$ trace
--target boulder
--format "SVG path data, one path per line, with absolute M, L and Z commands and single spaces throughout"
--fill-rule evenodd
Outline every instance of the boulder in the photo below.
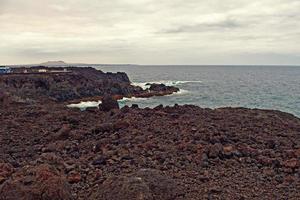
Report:
M 36 200 L 69 200 L 73 199 L 71 194 L 71 190 L 69 185 L 65 177 L 59 171 L 47 164 L 43 164 L 38 166 L 26 166 L 21 169 L 14 174 L 13 174 L 11 179 L 7 180 L 0 188 L 0 200 L 14 200 L 16 199 L 29 200 L 35 199 Z
M 127 200 L 173 200 L 181 194 L 181 187 L 171 178 L 161 171 L 152 169 L 141 169 L 135 173 L 125 176 L 116 176 L 108 178 L 98 189 L 98 190 L 93 192 L 90 199 L 115 200 L 120 200 L 118 199 Z
M 0 106 L 6 106 L 12 102 L 12 100 L 8 95 L 5 91 L 4 93 L 4 90 L 0 89 Z
M 164 84 L 159 84 L 153 83 L 155 84 L 147 84 L 149 87 L 150 85 L 149 90 L 149 91 L 156 92 L 169 92 L 173 93 L 174 92 L 178 92 L 179 90 L 179 89 L 173 86 L 167 86 Z
M 119 109 L 119 105 L 116 99 L 115 99 L 111 96 L 104 96 L 102 100 L 102 104 L 99 105 L 99 109 L 102 111 L 108 112 L 109 111 L 115 109 Z
M 0 163 L 0 184 L 1 184 L 6 180 L 8 179 L 10 175 L 14 172 L 14 169 L 12 165 L 7 163 Z

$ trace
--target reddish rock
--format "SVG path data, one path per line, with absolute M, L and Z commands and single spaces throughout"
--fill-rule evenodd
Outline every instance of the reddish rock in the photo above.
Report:
M 227 154 L 232 153 L 234 150 L 235 149 L 231 146 L 224 146 L 223 149 L 224 153 Z
M 257 159 L 258 159 L 259 163 L 265 166 L 269 166 L 273 164 L 273 160 L 265 156 L 260 155 Z
M 34 199 L 39 200 L 59 200 L 63 199 L 66 200 L 70 200 L 74 198 L 72 198 L 70 186 L 69 186 L 65 177 L 55 169 L 48 165 L 41 165 L 37 166 L 27 166 L 23 168 L 14 174 L 13 174 L 12 178 L 6 181 L 0 189 L 0 200 L 11 200 L 15 199 L 30 200 Z
M 12 165 L 7 163 L 0 163 L 0 184 L 1 184 L 6 180 L 8 179 L 10 175 L 14 172 L 14 169 Z
M 205 109 L 194 106 L 159 107 L 155 109 L 134 109 L 128 107 L 120 111 L 116 110 L 108 112 L 82 112 L 78 110 L 69 109 L 62 104 L 58 104 L 45 101 L 43 105 L 37 104 L 13 104 L 13 106 L 0 107 L 1 126 L 0 131 L 0 162 L 9 163 L 14 166 L 15 170 L 29 163 L 33 170 L 41 163 L 47 164 L 57 172 L 57 177 L 52 170 L 42 173 L 40 181 L 36 178 L 36 172 L 27 173 L 20 178 L 16 177 L 15 173 L 7 176 L 1 186 L 16 183 L 9 190 L 16 195 L 25 190 L 30 194 L 34 191 L 40 191 L 40 186 L 47 182 L 47 178 L 54 176 L 71 187 L 72 193 L 76 199 L 90 199 L 88 195 L 95 189 L 93 193 L 97 197 L 115 198 L 134 197 L 139 194 L 146 198 L 159 199 L 166 198 L 156 194 L 165 195 L 173 200 L 210 199 L 241 199 L 240 197 L 247 199 L 276 199 L 276 197 L 286 197 L 286 199 L 299 199 L 299 167 L 295 159 L 299 159 L 296 152 L 299 147 L 300 135 L 300 120 L 288 114 L 276 111 L 239 108 Z M 164 185 L 174 185 L 160 179 L 154 174 L 150 172 L 153 184 L 146 178 L 137 175 L 135 171 L 141 168 L 151 168 L 163 170 L 163 175 L 177 184 L 184 185 L 182 194 L 174 195 L 173 189 L 169 189 Z M 52 138 L 65 124 L 69 124 L 72 128 L 70 135 L 66 139 L 53 141 Z M 44 185 L 47 190 L 54 191 L 58 188 L 50 188 Z M 293 181 L 285 181 L 288 176 L 293 177 Z M 175 191 L 181 191 L 181 187 L 176 187 Z M 69 174 L 69 179 L 65 177 L 64 173 Z M 124 196 L 115 196 L 118 192 Z M 36 199 L 31 196 L 26 199 Z M 56 193 L 63 194 L 62 190 Z
M 283 163 L 283 166 L 287 168 L 295 169 L 299 167 L 299 160 L 294 158 L 293 159 L 287 160 Z
M 182 193 L 182 189 L 174 180 L 170 178 L 162 172 L 157 170 L 147 169 L 143 169 L 135 173 L 131 174 L 127 176 L 120 176 L 112 177 L 106 180 L 99 188 L 99 189 L 93 192 L 89 199 L 116 200 L 157 200 L 173 200 Z
M 117 130 L 124 129 L 128 128 L 130 124 L 129 123 L 128 121 L 124 120 L 120 120 L 118 121 L 113 124 L 114 130 Z
M 223 150 L 223 146 L 220 144 L 213 144 L 215 145 L 211 145 L 208 150 L 208 157 L 211 158 L 215 158 L 219 157 L 219 154 L 220 156 Z
M 80 173 L 79 173 L 75 171 L 73 171 L 69 172 L 69 174 L 67 175 L 67 179 L 70 184 L 71 182 L 71 184 L 80 182 L 82 178 L 81 177 Z
M 119 106 L 118 101 L 111 96 L 105 96 L 104 98 L 103 96 L 102 102 L 99 106 L 99 108 L 101 111 L 105 111 L 105 112 L 115 109 L 119 109 Z
M 63 124 L 62 128 L 55 134 L 55 138 L 59 140 L 66 140 L 70 135 L 71 128 L 69 124 Z

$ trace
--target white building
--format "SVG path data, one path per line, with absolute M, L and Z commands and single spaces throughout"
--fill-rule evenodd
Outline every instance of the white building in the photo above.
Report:
M 41 73 L 46 73 L 48 71 L 45 69 L 39 69 L 38 72 Z

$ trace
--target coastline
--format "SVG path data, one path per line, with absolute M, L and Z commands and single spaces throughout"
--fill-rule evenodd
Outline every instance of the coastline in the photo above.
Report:
M 66 101 L 61 102 L 46 98 L 44 91 L 32 86 L 33 94 L 37 95 L 42 94 L 44 98 L 36 98 L 41 102 L 15 102 L 15 94 L 25 95 L 14 90 L 6 90 L 0 98 L 0 115 L 1 119 L 0 142 L 0 200 L 11 197 L 20 198 L 24 195 L 29 199 L 46 192 L 46 199 L 134 199 L 138 194 L 151 199 L 203 199 L 207 198 L 240 199 L 253 199 L 285 197 L 289 199 L 298 199 L 299 195 L 296 189 L 300 189 L 299 181 L 300 153 L 300 119 L 290 114 L 273 110 L 238 108 L 224 108 L 212 109 L 189 105 L 159 106 L 152 108 L 124 107 L 120 109 L 112 109 L 106 112 L 93 108 L 82 111 L 65 107 Z M 88 97 L 89 100 L 102 98 L 103 97 Z M 124 86 L 117 78 L 113 80 Z M 115 96 L 115 100 L 123 96 Z

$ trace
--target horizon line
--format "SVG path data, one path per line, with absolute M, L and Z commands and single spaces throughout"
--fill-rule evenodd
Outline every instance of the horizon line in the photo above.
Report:
M 52 67 L 58 66 L 56 67 L 62 66 L 69 67 L 67 66 L 84 65 L 88 65 L 86 66 L 94 65 L 98 65 L 117 66 L 277 66 L 296 67 L 300 67 L 300 64 L 135 64 L 117 63 L 119 64 L 113 63 L 66 63 L 62 65 L 54 65 L 56 64 L 50 65 L 46 65 L 45 63 L 41 63 L 39 64 L 0 64 L 0 66 L 54 66 Z

